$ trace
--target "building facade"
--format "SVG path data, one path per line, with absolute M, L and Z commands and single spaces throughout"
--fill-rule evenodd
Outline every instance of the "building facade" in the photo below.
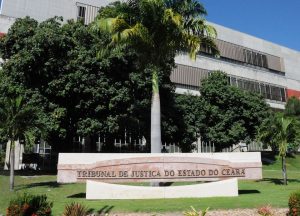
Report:
M 177 66 L 173 71 L 171 75 L 171 81 L 176 85 L 176 92 L 180 94 L 189 93 L 196 95 L 200 94 L 198 90 L 201 85 L 201 80 L 209 76 L 210 73 L 217 70 L 226 72 L 231 85 L 236 86 L 247 91 L 256 92 L 262 95 L 273 109 L 284 109 L 287 99 L 293 96 L 300 98 L 300 52 L 233 30 L 213 23 L 209 23 L 216 28 L 218 35 L 216 42 L 220 51 L 220 57 L 217 58 L 210 55 L 204 46 L 194 62 L 185 54 L 181 54 L 177 55 L 175 61 Z M 85 24 L 91 23 L 95 18 L 100 8 L 114 1 L 115 0 L 0 0 L 0 36 L 8 32 L 8 30 L 17 18 L 28 16 L 32 17 L 40 22 L 55 16 L 62 16 L 64 20 L 75 19 L 73 20 L 83 19 Z M 214 147 L 213 143 L 204 143 L 199 139 L 196 144 L 198 152 L 210 152 L 214 151 Z M 44 143 L 36 145 L 35 152 L 44 156 L 51 155 L 51 148 Z M 241 151 L 240 147 L 250 150 L 261 150 L 256 145 L 242 146 L 239 144 L 226 151 Z M 115 146 L 120 148 L 120 153 L 123 146 L 127 145 L 125 132 L 125 139 L 115 140 Z M 180 150 L 176 144 L 168 145 L 168 152 L 179 152 Z M 84 138 L 80 138 L 75 142 L 80 146 L 85 146 L 87 142 Z M 97 143 L 97 151 L 101 153 L 101 146 L 103 142 L 100 135 Z M 145 141 L 141 140 L 136 141 L 138 146 L 145 146 Z M 21 163 L 16 163 L 17 169 L 21 168 Z M 22 161 L 22 153 L 16 159 Z
M 177 85 L 176 91 L 180 93 L 188 91 L 198 95 L 197 87 L 201 84 L 201 79 L 207 77 L 210 71 L 219 70 L 228 73 L 230 84 L 243 89 L 261 94 L 272 107 L 276 109 L 283 109 L 288 98 L 293 96 L 300 97 L 300 52 L 251 36 L 219 25 L 211 23 L 216 28 L 218 35 L 216 42 L 220 51 L 220 58 L 215 58 L 211 56 L 203 49 L 196 61 L 190 60 L 188 56 L 183 54 L 176 57 L 176 62 L 178 66 L 173 72 L 170 79 Z
M 172 82 L 176 84 L 176 93 L 186 93 L 199 94 L 198 88 L 201 84 L 201 79 L 207 77 L 211 71 L 220 70 L 228 73 L 230 84 L 249 91 L 257 92 L 262 95 L 271 106 L 276 109 L 283 109 L 288 98 L 293 96 L 300 97 L 300 52 L 230 29 L 216 24 L 210 23 L 216 28 L 218 35 L 217 42 L 220 52 L 220 57 L 216 58 L 209 55 L 209 53 L 204 47 L 195 61 L 189 59 L 188 55 L 181 54 L 176 57 L 177 68 L 173 72 L 171 76 Z M 83 19 L 85 24 L 88 24 L 94 20 L 100 7 L 107 5 L 114 0 L 9 0 L 0 0 L 0 34 L 6 33 L 15 20 L 17 18 L 29 16 L 39 21 L 43 21 L 54 16 L 63 16 L 64 20 L 73 19 Z

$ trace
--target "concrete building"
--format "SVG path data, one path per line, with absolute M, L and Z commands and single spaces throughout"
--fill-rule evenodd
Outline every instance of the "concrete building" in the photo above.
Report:
M 178 55 L 176 58 L 177 67 L 172 74 L 171 79 L 177 86 L 176 92 L 180 93 L 190 91 L 191 93 L 198 94 L 197 89 L 200 84 L 200 79 L 208 76 L 209 71 L 217 70 L 221 70 L 227 73 L 230 77 L 230 83 L 243 89 L 256 92 L 264 96 L 267 101 L 273 108 L 280 109 L 284 109 L 287 98 L 294 96 L 300 97 L 300 52 L 251 36 L 222 26 L 211 23 L 216 29 L 218 33 L 217 45 L 220 51 L 220 58 L 215 58 L 206 54 L 205 49 L 195 61 L 191 61 L 187 55 Z
M 183 54 L 176 57 L 177 68 L 172 72 L 171 79 L 176 85 L 176 93 L 182 93 L 189 92 L 193 94 L 199 94 L 198 89 L 202 78 L 207 77 L 210 71 L 219 70 L 226 72 L 230 77 L 230 83 L 243 89 L 257 92 L 265 97 L 268 103 L 275 109 L 283 109 L 287 99 L 292 96 L 300 97 L 300 52 L 230 29 L 216 24 L 211 23 L 216 29 L 218 33 L 217 43 L 220 50 L 220 58 L 215 58 L 209 55 L 204 49 L 199 55 L 196 61 L 190 60 L 188 56 Z M 94 20 L 100 7 L 114 1 L 112 0 L 9 0 L 0 0 L 0 34 L 6 33 L 16 18 L 28 16 L 32 17 L 39 21 L 42 21 L 54 16 L 63 16 L 65 20 L 82 18 L 87 25 Z
M 260 39 L 256 37 L 233 30 L 213 23 L 209 23 L 216 28 L 218 35 L 216 42 L 220 51 L 220 57 L 216 58 L 210 55 L 208 51 L 204 47 L 195 61 L 189 59 L 188 55 L 181 54 L 176 57 L 177 68 L 175 68 L 171 75 L 171 80 L 176 86 L 176 93 L 188 93 L 199 95 L 198 89 L 201 84 L 201 79 L 208 77 L 211 71 L 220 70 L 228 73 L 230 84 L 246 90 L 256 92 L 262 95 L 273 109 L 283 109 L 288 98 L 294 96 L 300 98 L 300 52 Z M 0 36 L 8 32 L 9 27 L 13 24 L 16 19 L 28 16 L 32 17 L 40 22 L 55 16 L 63 16 L 65 21 L 69 19 L 83 19 L 85 24 L 91 23 L 95 18 L 99 9 L 115 0 L 8 0 L 0 0 Z M 212 145 L 202 146 L 201 149 L 206 149 L 205 151 L 212 151 Z M 121 141 L 114 144 L 121 147 L 125 143 Z M 78 143 L 85 142 L 85 139 L 79 139 Z M 101 140 L 100 137 L 98 142 L 100 147 Z M 176 145 L 171 146 L 176 151 Z M 46 152 L 45 147 L 41 150 Z M 168 149 L 171 153 L 174 150 Z

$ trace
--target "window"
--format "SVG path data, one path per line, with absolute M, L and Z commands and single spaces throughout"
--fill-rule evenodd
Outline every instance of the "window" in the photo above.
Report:
M 1 15 L 2 8 L 2 4 L 3 0 L 0 0 L 0 13 Z
M 267 57 L 268 56 L 264 55 L 262 57 L 263 62 L 263 66 L 264 68 L 268 68 Z
M 284 102 L 286 102 L 286 93 L 284 88 L 280 88 L 281 94 L 281 100 Z
M 232 76 L 229 77 L 230 85 L 233 86 L 237 87 L 246 91 L 253 92 L 257 93 L 261 95 L 266 99 L 277 101 L 286 102 L 286 95 L 285 88 L 280 87 L 271 85 L 266 83 L 261 83 L 256 81 L 248 80 Z M 259 57 L 259 55 L 256 56 Z
M 85 19 L 86 7 L 80 6 L 78 6 L 78 13 L 77 20 L 81 20 L 85 21 Z

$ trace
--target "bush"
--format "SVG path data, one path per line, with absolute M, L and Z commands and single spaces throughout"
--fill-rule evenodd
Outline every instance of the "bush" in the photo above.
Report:
M 273 214 L 271 206 L 267 205 L 269 206 L 264 206 L 259 208 L 258 210 L 258 214 L 264 216 L 271 216 L 275 215 Z
M 6 216 L 50 216 L 51 214 L 52 203 L 47 201 L 47 196 L 45 195 L 34 195 L 26 194 L 26 193 L 22 195 L 18 195 L 15 199 L 11 200 L 6 212 Z
M 298 191 L 297 191 L 291 194 L 289 200 L 288 204 L 289 208 L 289 211 L 287 215 L 290 216 L 300 216 L 300 190 Z
M 68 205 L 67 205 L 64 210 L 63 216 L 86 216 L 88 213 L 87 208 L 83 205 L 79 203 L 72 203 Z

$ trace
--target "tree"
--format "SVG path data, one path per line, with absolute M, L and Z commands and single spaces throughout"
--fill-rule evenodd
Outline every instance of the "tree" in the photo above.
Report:
M 261 96 L 242 90 L 230 85 L 228 81 L 228 78 L 225 73 L 217 71 L 210 74 L 208 78 L 202 81 L 200 89 L 201 97 L 200 97 L 202 109 L 202 123 L 200 126 L 200 132 L 203 140 L 212 141 L 215 145 L 217 151 L 219 151 L 234 144 L 237 144 L 241 141 L 251 140 L 255 139 L 258 127 L 267 116 L 268 114 L 269 107 Z
M 289 116 L 293 116 L 299 119 L 297 120 L 300 120 L 300 99 L 299 99 L 294 96 L 290 98 L 289 98 L 286 104 L 284 114 L 285 112 L 285 115 Z
M 152 78 L 152 94 L 151 117 L 151 152 L 161 152 L 161 119 L 160 104 L 159 83 L 163 76 L 169 76 L 170 71 L 164 74 L 164 67 L 167 62 L 174 62 L 175 55 L 180 51 L 189 51 L 190 57 L 194 60 L 202 45 L 208 48 L 212 54 L 217 54 L 218 51 L 213 39 L 216 35 L 214 28 L 206 24 L 203 16 L 206 12 L 201 4 L 195 0 L 189 0 L 181 1 L 175 0 L 171 1 L 157 0 L 130 0 L 124 3 L 115 3 L 103 9 L 100 13 L 96 26 L 98 29 L 105 30 L 112 35 L 112 46 L 125 44 L 134 49 L 138 53 L 137 64 L 142 68 L 147 68 L 151 70 Z
M 202 99 L 198 96 L 187 94 L 185 95 L 176 95 L 175 101 L 175 105 L 177 112 L 174 118 L 174 122 L 179 125 L 179 129 L 177 134 L 177 139 L 180 145 L 182 152 L 190 152 L 193 148 L 192 143 L 196 142 L 200 135 L 200 128 L 204 127 L 203 122 L 205 117 L 202 108 Z
M 272 116 L 272 118 L 264 122 L 264 126 L 260 128 L 258 136 L 258 139 L 264 143 L 269 145 L 272 146 L 277 146 L 282 162 L 282 166 L 283 182 L 286 186 L 287 184 L 287 178 L 286 161 L 286 157 L 289 143 L 292 143 L 299 139 L 299 135 L 297 131 L 296 124 L 295 120 L 289 117 L 285 117 L 282 113 L 277 113 Z
M 6 134 L 6 138 L 10 143 L 10 190 L 14 190 L 14 172 L 15 150 L 15 142 L 23 138 L 30 140 L 36 130 L 42 129 L 42 125 L 38 119 L 37 110 L 31 106 L 25 103 L 22 96 L 15 98 L 8 98 L 0 108 L 0 129 L 2 134 Z
M 135 55 L 121 46 L 116 49 L 109 49 L 104 51 L 101 56 L 96 54 L 99 50 L 105 48 L 111 39 L 108 35 L 102 32 L 95 33 L 87 26 L 80 22 L 69 22 L 63 25 L 60 18 L 53 18 L 40 23 L 27 17 L 22 19 L 17 19 L 6 36 L 0 40 L 0 56 L 6 60 L 3 66 L 3 71 L 0 71 L 0 97 L 14 97 L 20 94 L 24 95 L 24 99 L 40 110 L 39 117 L 46 125 L 45 138 L 55 152 L 67 151 L 75 151 L 73 141 L 76 136 L 93 136 L 101 131 L 107 134 L 107 139 L 120 131 L 124 130 L 125 121 L 134 119 L 132 104 L 141 102 L 136 98 L 142 91 L 133 86 L 140 81 L 138 76 L 134 76 L 137 71 L 133 63 Z M 88 151 L 94 151 L 94 146 Z
M 273 139 L 273 133 L 272 133 L 269 131 L 273 131 L 276 126 L 277 119 L 278 117 L 276 113 L 270 110 L 267 117 L 264 119 L 260 126 L 259 126 L 256 140 L 259 142 L 261 142 L 265 148 L 270 147 L 273 153 L 276 154 L 279 152 L 278 143 L 276 139 Z
M 300 132 L 300 99 L 299 99 L 294 96 L 287 100 L 287 102 L 285 106 L 284 115 L 293 119 L 294 123 L 295 126 L 297 131 Z M 294 151 L 294 152 L 298 151 L 300 144 L 300 137 L 296 137 L 298 138 L 293 143 L 289 143 L 288 148 L 289 151 Z

